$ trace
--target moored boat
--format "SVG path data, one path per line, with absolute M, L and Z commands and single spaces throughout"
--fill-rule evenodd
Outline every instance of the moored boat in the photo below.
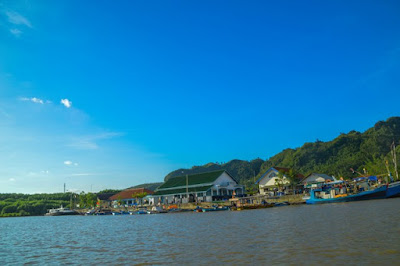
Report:
M 203 208 L 201 209 L 203 213 L 204 212 L 219 211 L 224 211 L 229 210 L 229 207 L 225 206 L 221 207 L 217 207 L 209 208 Z
M 355 201 L 375 199 L 381 199 L 386 197 L 387 189 L 387 185 L 383 185 L 376 188 L 369 190 L 362 191 L 354 194 L 335 194 L 334 190 L 336 189 L 332 188 L 325 190 L 322 188 L 315 189 L 310 191 L 310 199 L 306 200 L 306 204 L 314 204 L 327 203 L 344 202 Z
M 79 213 L 78 212 L 74 210 L 70 210 L 69 208 L 64 208 L 61 206 L 60 208 L 54 209 L 50 209 L 47 211 L 49 212 L 44 215 L 47 216 L 55 216 L 72 215 L 79 215 Z

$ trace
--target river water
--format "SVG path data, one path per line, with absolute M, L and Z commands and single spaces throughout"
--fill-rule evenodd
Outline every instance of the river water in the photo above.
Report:
M 320 205 L 309 205 L 291 206 L 234 212 L 228 211 L 201 213 L 183 213 L 151 215 L 32 217 L 0 219 L 0 265 L 16 264 L 80 264 L 159 265 L 172 264 L 209 265 L 219 263 L 227 263 L 235 265 L 262 265 L 271 264 L 308 265 L 337 264 L 364 265 L 383 264 L 400 265 L 400 198 L 392 199 Z

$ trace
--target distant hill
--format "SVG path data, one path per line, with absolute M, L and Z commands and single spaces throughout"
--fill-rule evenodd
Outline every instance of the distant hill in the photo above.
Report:
M 155 191 L 159 186 L 163 184 L 163 182 L 159 182 L 155 183 L 148 183 L 137 185 L 133 187 L 130 188 L 143 188 L 148 189 L 152 191 Z
M 250 161 L 237 160 L 237 159 L 222 164 L 216 163 L 209 163 L 202 166 L 194 166 L 190 169 L 179 169 L 170 173 L 165 177 L 165 181 L 170 178 L 187 174 L 193 174 L 224 169 L 233 175 L 242 184 L 249 185 L 254 184 L 254 172 L 258 179 L 266 170 L 273 166 L 292 168 L 303 175 L 307 175 L 313 172 L 323 173 L 341 177 L 350 178 L 354 176 L 350 170 L 350 168 L 360 172 L 365 168 L 368 173 L 374 175 L 387 173 L 385 163 L 386 159 L 390 161 L 390 169 L 393 174 L 394 170 L 393 163 L 391 162 L 390 147 L 393 141 L 397 146 L 396 151 L 398 162 L 400 159 L 400 117 L 392 117 L 384 121 L 379 121 L 371 128 L 362 133 L 357 131 L 351 131 L 347 134 L 343 133 L 334 139 L 327 142 L 319 141 L 306 143 L 301 147 L 293 149 L 286 149 L 265 161 L 261 159 L 257 159 Z
M 164 180 L 166 181 L 170 178 L 184 175 L 189 174 L 195 174 L 224 169 L 226 170 L 241 183 L 241 181 L 247 180 L 259 174 L 260 168 L 264 161 L 260 158 L 253 160 L 249 161 L 239 160 L 235 159 L 223 164 L 213 163 L 209 163 L 205 165 L 201 166 L 194 166 L 190 169 L 179 169 L 172 172 L 167 175 Z

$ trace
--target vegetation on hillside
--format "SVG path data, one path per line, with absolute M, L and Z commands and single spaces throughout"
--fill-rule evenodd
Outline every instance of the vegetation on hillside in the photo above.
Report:
M 365 169 L 371 175 L 387 174 L 385 162 L 390 162 L 390 169 L 393 174 L 394 168 L 390 153 L 391 145 L 393 142 L 398 146 L 400 141 L 400 117 L 393 117 L 385 121 L 381 121 L 375 124 L 375 126 L 362 133 L 356 131 L 352 131 L 346 134 L 342 133 L 336 138 L 331 141 L 326 142 L 318 141 L 311 143 L 305 143 L 302 147 L 295 149 L 287 149 L 265 161 L 261 167 L 260 175 L 273 166 L 292 168 L 305 175 L 315 172 L 329 174 L 338 177 L 350 178 L 354 176 L 350 168 L 362 173 Z M 397 147 L 396 154 L 400 154 L 400 147 Z M 396 156 L 398 160 L 400 156 Z

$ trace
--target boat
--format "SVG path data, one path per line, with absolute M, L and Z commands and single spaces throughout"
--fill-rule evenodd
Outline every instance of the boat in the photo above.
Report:
M 121 211 L 117 212 L 112 212 L 112 215 L 129 215 L 130 213 L 126 211 Z
M 72 215 L 79 215 L 79 213 L 78 212 L 74 210 L 70 210 L 69 208 L 63 208 L 63 206 L 59 207 L 61 208 L 54 209 L 50 209 L 47 211 L 49 212 L 44 215 L 47 216 L 55 216 Z
M 163 213 L 167 213 L 167 211 L 162 208 L 157 206 L 153 206 L 151 210 L 147 211 L 147 214 L 156 214 Z
M 370 189 L 365 189 L 369 187 L 365 180 L 363 179 L 357 181 L 364 181 L 364 184 L 352 184 L 355 186 L 359 186 L 358 192 L 354 193 L 347 193 L 347 189 L 346 184 L 342 181 L 333 182 L 325 184 L 318 188 L 310 190 L 310 198 L 306 200 L 306 204 L 334 203 L 339 202 L 344 202 L 365 200 L 376 199 L 381 199 L 387 197 L 387 190 L 388 186 L 383 184 L 375 187 L 370 187 Z M 342 184 L 342 188 L 335 187 L 339 184 Z
M 95 215 L 96 211 L 95 209 L 91 209 L 86 212 L 85 213 L 86 216 L 91 215 Z
M 273 203 L 273 207 L 276 207 L 287 206 L 291 204 L 288 202 L 278 202 L 280 203 L 277 202 L 275 203 Z
M 225 206 L 221 207 L 217 207 L 207 208 L 203 208 L 201 209 L 203 213 L 204 212 L 219 211 L 224 211 L 229 210 L 229 207 Z
M 143 214 L 148 214 L 147 209 L 143 208 L 144 209 L 140 209 L 135 211 L 130 211 L 129 213 L 130 215 Z
M 400 181 L 395 181 L 397 182 L 390 183 L 388 184 L 388 188 L 386 193 L 386 197 L 389 198 L 396 197 L 400 197 Z

